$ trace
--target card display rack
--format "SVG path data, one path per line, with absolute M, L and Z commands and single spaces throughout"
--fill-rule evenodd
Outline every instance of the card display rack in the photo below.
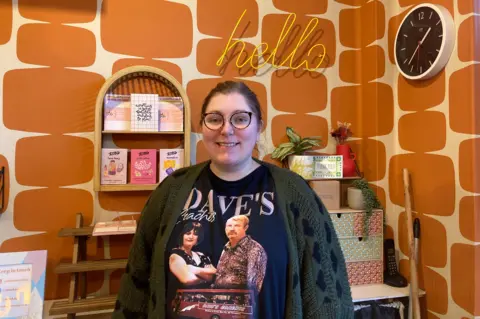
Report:
M 113 148 L 140 149 L 182 148 L 184 152 L 184 166 L 190 166 L 190 147 L 191 117 L 190 104 L 186 92 L 179 82 L 170 74 L 158 68 L 147 66 L 133 66 L 121 70 L 112 75 L 104 84 L 97 95 L 95 111 L 94 156 L 94 188 L 95 192 L 104 191 L 150 191 L 156 189 L 159 178 L 155 184 L 128 184 L 105 184 L 101 184 L 102 148 Z M 155 94 L 163 98 L 181 98 L 183 105 L 183 131 L 168 131 L 164 132 L 152 131 L 104 131 L 104 101 L 107 94 L 127 95 L 136 94 Z

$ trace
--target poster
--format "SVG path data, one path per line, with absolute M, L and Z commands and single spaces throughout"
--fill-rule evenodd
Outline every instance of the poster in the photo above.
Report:
M 16 318 L 42 318 L 44 298 L 45 278 L 47 251 L 32 251 L 28 252 L 0 253 L 0 318 L 7 318 L 11 319 Z

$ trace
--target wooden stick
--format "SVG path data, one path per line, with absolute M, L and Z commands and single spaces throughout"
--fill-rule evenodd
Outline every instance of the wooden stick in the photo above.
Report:
M 413 319 L 420 319 L 420 309 L 418 287 L 418 282 L 417 267 L 415 257 L 414 243 L 413 228 L 413 222 L 411 204 L 410 191 L 409 174 L 408 169 L 404 168 L 403 171 L 404 191 L 405 201 L 405 207 L 407 218 L 408 245 L 409 249 L 410 276 L 411 293 L 410 297 L 412 301 L 413 313 Z

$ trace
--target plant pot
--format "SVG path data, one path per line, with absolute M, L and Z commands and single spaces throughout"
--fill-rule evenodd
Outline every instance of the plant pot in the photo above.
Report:
M 358 210 L 363 210 L 365 207 L 365 202 L 363 197 L 362 190 L 354 187 L 348 187 L 347 192 L 347 201 L 348 205 L 351 209 Z
M 343 161 L 342 163 L 343 167 L 343 176 L 345 177 L 349 177 L 356 176 L 356 168 L 355 161 L 356 155 L 351 150 L 349 145 L 347 144 L 340 144 L 336 146 L 336 154 L 338 155 L 342 155 Z
M 314 168 L 314 163 L 313 156 L 305 155 L 292 155 L 288 156 L 288 168 L 292 171 L 298 174 L 304 178 L 309 179 L 313 178 Z

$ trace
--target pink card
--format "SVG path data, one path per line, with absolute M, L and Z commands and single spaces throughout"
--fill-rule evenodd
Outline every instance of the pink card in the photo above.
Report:
M 156 171 L 157 167 L 157 156 L 156 149 L 131 149 L 130 182 L 132 184 L 155 184 L 157 175 Z

